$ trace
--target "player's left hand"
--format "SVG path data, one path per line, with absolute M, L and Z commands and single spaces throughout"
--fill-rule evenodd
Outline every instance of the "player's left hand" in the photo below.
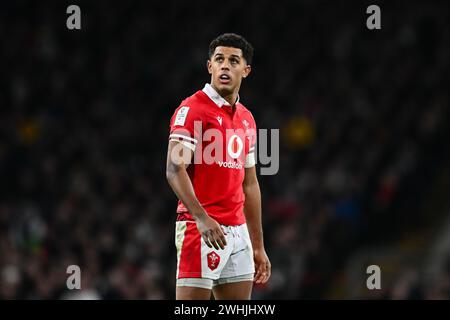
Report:
M 257 284 L 263 284 L 267 282 L 271 275 L 271 264 L 269 259 L 263 247 L 262 249 L 260 249 L 254 250 L 254 257 L 255 269 L 256 273 L 254 278 L 254 282 Z

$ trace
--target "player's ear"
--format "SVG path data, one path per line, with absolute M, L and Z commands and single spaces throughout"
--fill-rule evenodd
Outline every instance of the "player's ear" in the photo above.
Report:
M 208 73 L 211 74 L 212 74 L 212 65 L 210 60 L 207 60 L 207 65 Z
M 243 78 L 245 78 L 249 75 L 251 71 L 251 67 L 250 65 L 246 65 L 245 69 L 244 67 Z

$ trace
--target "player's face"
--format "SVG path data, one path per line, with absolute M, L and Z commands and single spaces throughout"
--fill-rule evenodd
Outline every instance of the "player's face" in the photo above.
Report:
M 242 54 L 242 50 L 238 48 L 217 46 L 211 58 L 212 59 L 207 62 L 208 70 L 212 77 L 212 85 L 221 92 L 218 93 L 226 94 L 230 94 L 239 90 L 243 78 L 247 77 L 250 72 L 251 68 L 244 59 Z

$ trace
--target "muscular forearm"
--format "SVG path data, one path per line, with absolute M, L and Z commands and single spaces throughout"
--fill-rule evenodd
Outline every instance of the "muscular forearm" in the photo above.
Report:
M 261 197 L 259 185 L 257 179 L 248 184 L 243 185 L 245 196 L 244 212 L 245 214 L 250 237 L 252 244 L 254 250 L 262 249 L 264 248 L 261 215 Z
M 192 183 L 183 165 L 168 164 L 167 171 L 166 175 L 168 182 L 174 192 L 186 207 L 189 212 L 196 220 L 203 217 L 206 213 L 195 195 Z
M 172 141 L 169 145 L 168 156 L 166 171 L 166 176 L 169 184 L 177 196 L 185 206 L 196 222 L 198 231 L 199 231 L 206 245 L 217 250 L 224 249 L 227 243 L 226 240 L 225 235 L 218 222 L 209 216 L 203 208 L 197 198 L 191 181 L 186 171 L 186 165 L 192 157 L 192 153 L 187 149 L 183 147 L 181 156 L 177 156 L 176 152 L 172 152 L 175 145 Z M 183 159 L 183 154 L 187 156 Z
M 244 179 L 243 188 L 245 195 L 244 212 L 246 217 L 248 230 L 252 244 L 255 264 L 255 283 L 266 283 L 270 277 L 271 271 L 271 266 L 270 261 L 265 251 L 263 237 L 261 211 L 261 195 L 255 167 L 246 169 L 246 174 Z

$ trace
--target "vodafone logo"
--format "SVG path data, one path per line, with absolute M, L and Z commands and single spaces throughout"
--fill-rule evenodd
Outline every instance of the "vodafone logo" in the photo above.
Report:
M 232 169 L 236 169 L 241 170 L 243 168 L 242 164 L 230 161 L 226 162 L 220 161 L 216 162 L 218 163 L 220 167 L 228 168 Z
M 231 136 L 228 142 L 227 149 L 228 153 L 233 159 L 237 159 L 240 155 L 243 149 L 243 142 L 239 136 L 235 134 Z

